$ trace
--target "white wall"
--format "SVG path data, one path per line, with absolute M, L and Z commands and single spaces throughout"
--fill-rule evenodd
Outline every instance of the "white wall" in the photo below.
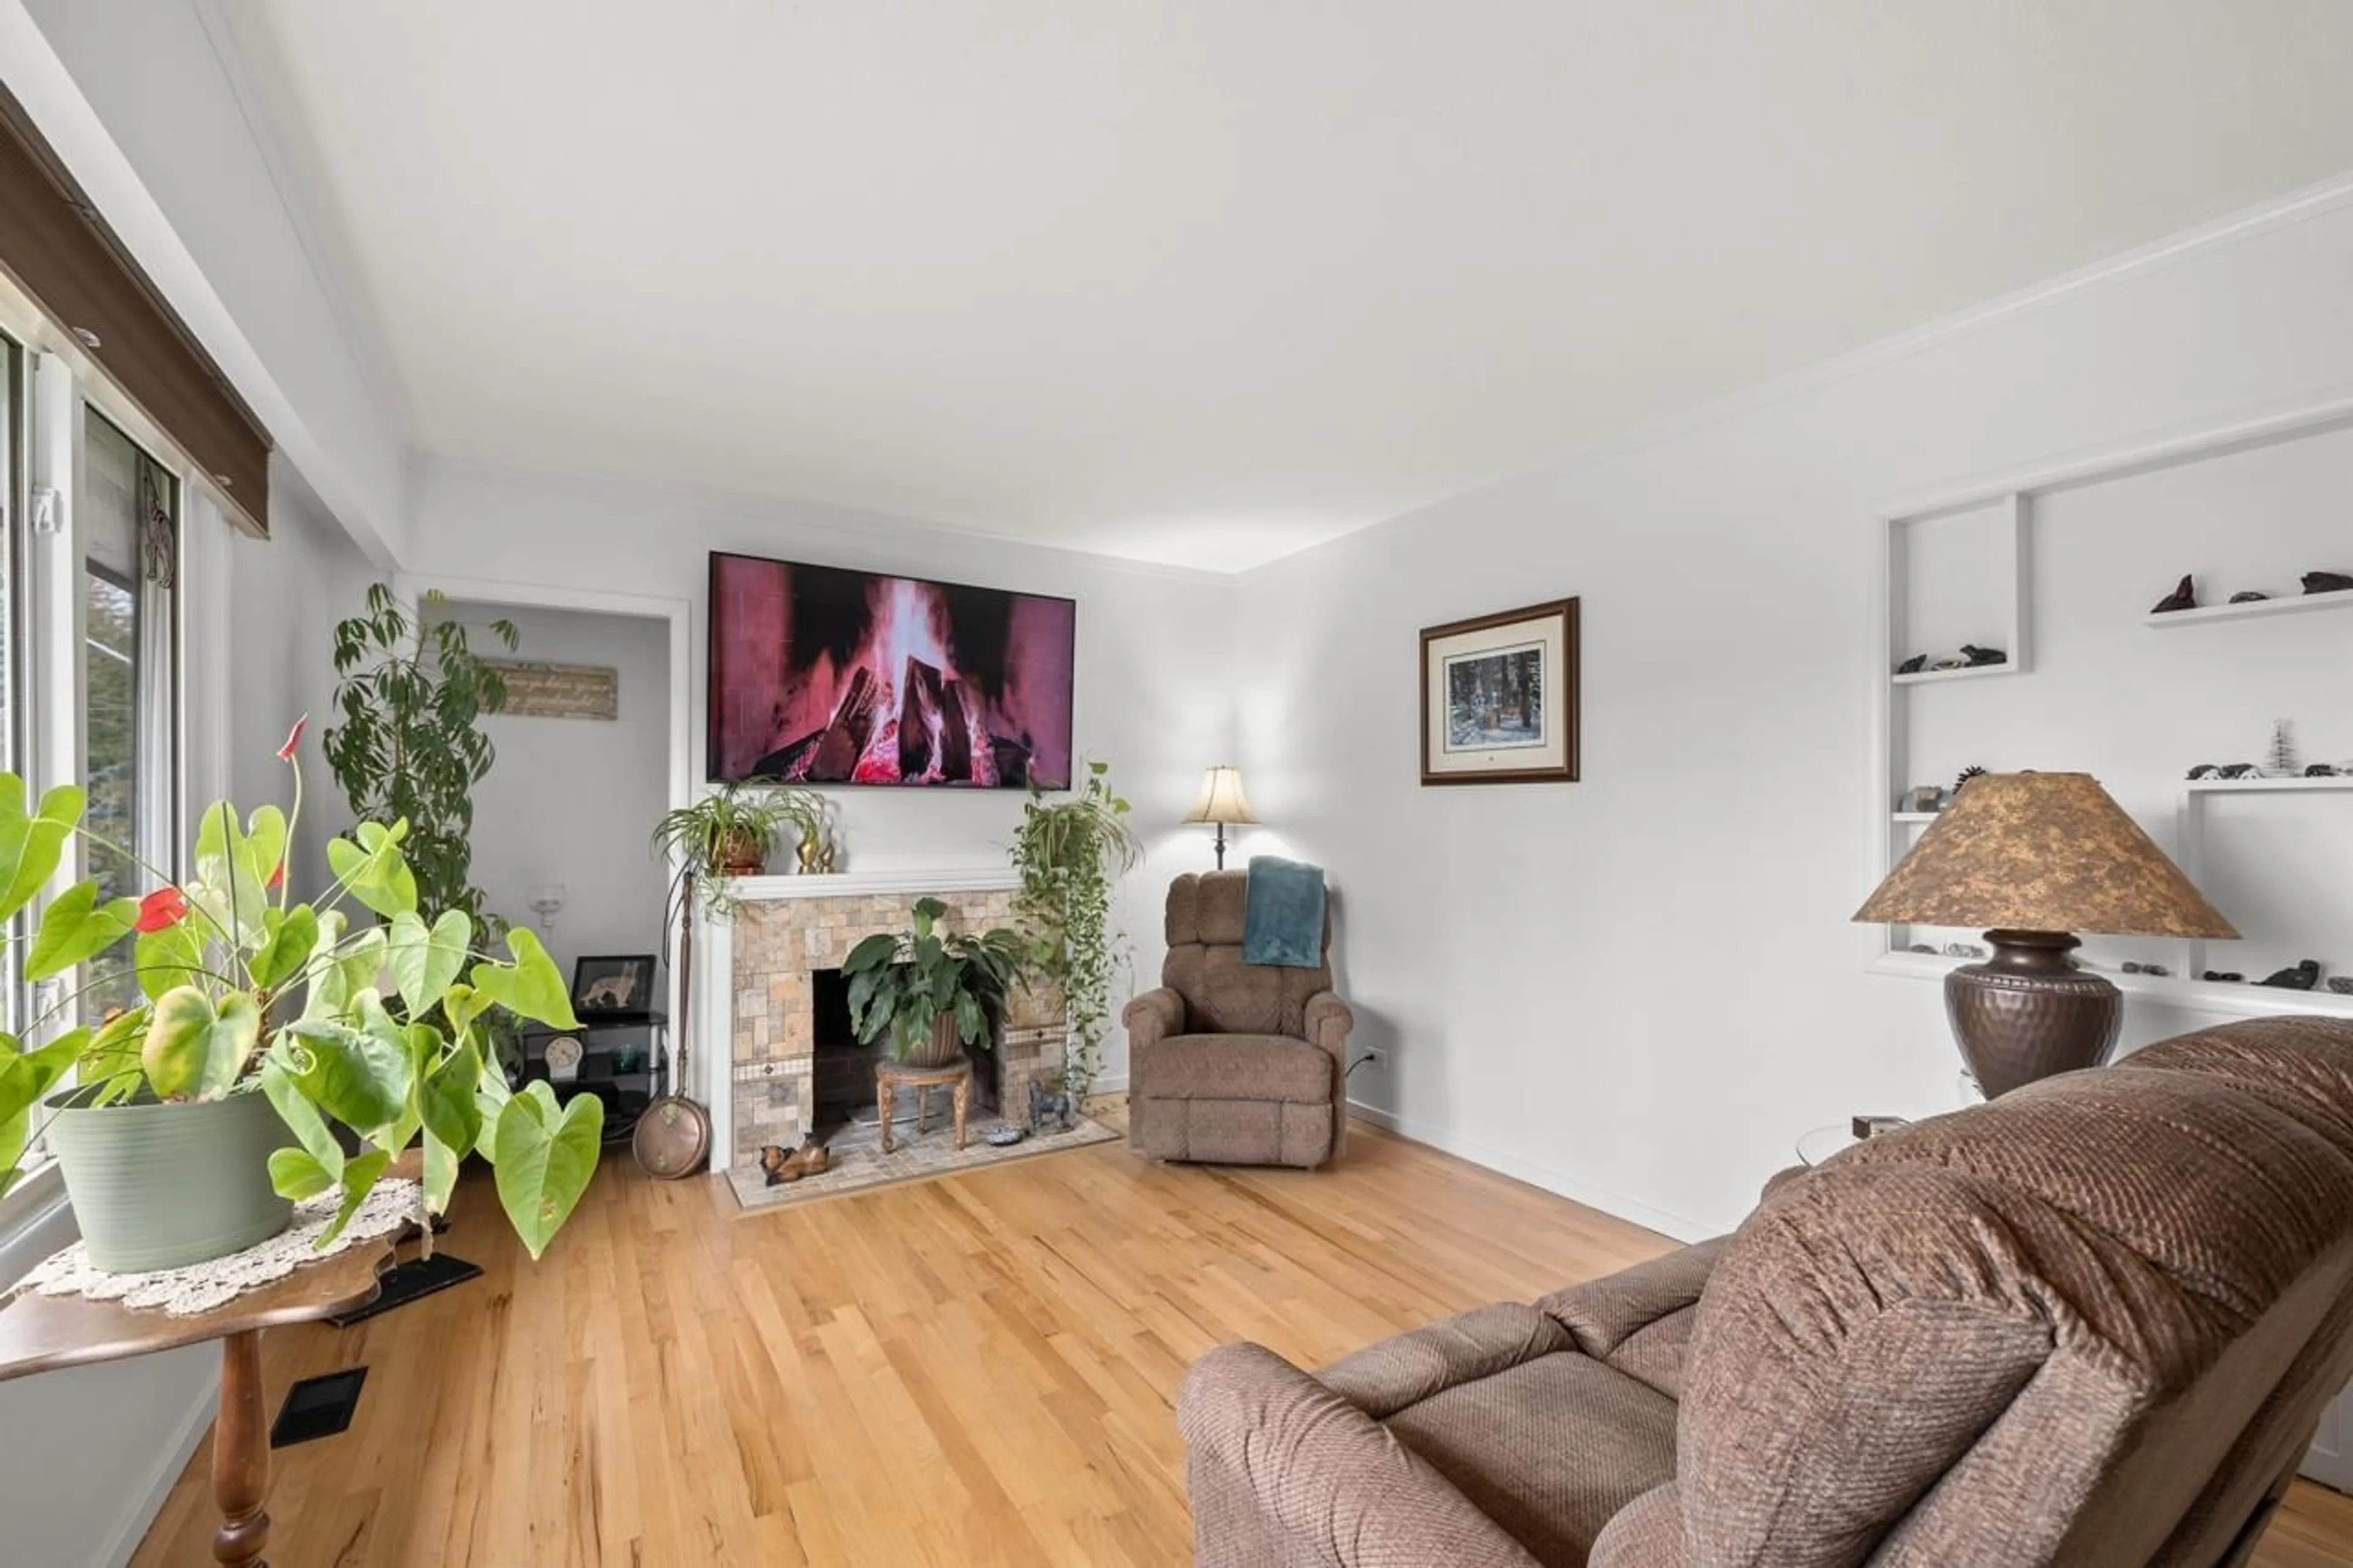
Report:
M 516 924 L 534 924 L 529 889 L 540 884 L 563 884 L 568 900 L 543 938 L 568 976 L 578 955 L 660 952 L 666 877 L 647 844 L 651 826 L 667 807 L 667 750 L 669 742 L 669 625 L 659 618 L 476 605 L 451 600 L 446 613 L 468 625 L 470 647 L 491 657 L 615 668 L 617 673 L 618 720 L 612 721 L 515 716 L 489 717 L 482 725 L 496 749 L 493 768 L 474 790 L 473 876 L 494 910 Z M 512 619 L 519 634 L 518 649 L 509 655 L 488 630 L 488 621 Z
M 1293 849 L 1329 867 L 1343 888 L 1342 981 L 1360 1016 L 1358 1040 L 1393 1054 L 1356 1075 L 1353 1092 L 1420 1137 L 1686 1235 L 1731 1226 L 1804 1131 L 1858 1112 L 1949 1107 L 1957 1065 L 1934 984 L 1863 973 L 1877 935 L 1847 921 L 1873 884 L 1868 712 L 1878 653 L 1868 514 L 1876 507 L 2065 453 L 2305 398 L 2353 380 L 2353 212 L 2342 198 L 1932 333 L 1251 573 L 1240 590 L 1240 751 L 1255 805 Z M 1423 789 L 1416 783 L 1417 627 L 1572 593 L 1584 600 L 1584 783 L 1561 786 Z M 2275 702 L 2250 690 L 2240 724 L 2206 714 L 2163 748 L 2187 763 L 2255 746 Z M 2162 550 L 2110 563 L 2149 604 L 2190 565 Z M 2150 702 L 2081 716 L 2095 734 L 2163 721 L 2169 689 Z M 2172 1024 L 2135 1010 L 2134 1038 Z M 2011 683 L 1986 681 L 1983 701 L 2001 702 Z
M 295 721 L 307 714 L 311 721 L 300 749 L 306 795 L 290 870 L 296 896 L 312 896 L 328 885 L 324 841 L 351 823 L 351 814 L 325 761 L 321 736 L 335 721 L 332 632 L 335 622 L 363 610 L 365 589 L 376 576 L 370 563 L 346 536 L 303 503 L 298 485 L 288 484 L 273 502 L 270 541 L 237 536 L 231 546 L 229 785 L 233 797 L 247 813 L 264 801 L 290 803 L 290 771 L 275 755 Z M 209 613 L 191 604 L 191 617 Z
M 1110 762 L 1113 782 L 1133 802 L 1150 859 L 1124 887 L 1115 913 L 1134 942 L 1141 985 L 1155 984 L 1161 957 L 1162 899 L 1168 877 L 1210 863 L 1207 835 L 1176 826 L 1207 765 L 1229 759 L 1233 681 L 1230 579 L 931 531 L 857 514 L 427 461 L 413 477 L 416 519 L 407 564 L 420 580 L 467 579 L 691 600 L 690 711 L 703 712 L 706 554 L 716 549 L 1076 597 L 1079 601 L 1075 751 Z M 1018 791 L 832 789 L 845 868 L 1000 867 L 1024 797 Z M 1109 1082 L 1124 1079 L 1124 1041 L 1114 1037 L 1106 1054 Z M 693 777 L 702 776 L 702 724 L 693 723 Z M 559 796 L 546 807 L 568 826 L 570 806 Z

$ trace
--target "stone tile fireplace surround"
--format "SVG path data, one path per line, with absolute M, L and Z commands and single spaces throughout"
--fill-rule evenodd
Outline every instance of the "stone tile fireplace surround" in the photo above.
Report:
M 913 902 L 928 895 L 946 904 L 949 928 L 970 932 L 1013 923 L 1014 878 L 1002 870 L 907 871 L 738 879 L 732 889 L 740 905 L 731 921 L 703 921 L 698 931 L 693 1071 L 712 1113 L 714 1169 L 752 1164 L 762 1143 L 793 1146 L 814 1120 L 816 1027 L 812 974 L 839 968 L 852 946 L 871 934 L 905 930 Z M 1025 987 L 1009 998 L 996 1050 L 1000 1103 L 1010 1120 L 1024 1115 L 1031 1080 L 1059 1081 L 1064 1060 L 1066 1024 L 1059 993 Z

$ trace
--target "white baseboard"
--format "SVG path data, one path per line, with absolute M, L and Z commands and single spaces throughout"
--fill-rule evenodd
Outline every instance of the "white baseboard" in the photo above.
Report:
M 93 1560 L 93 1568 L 127 1568 L 174 1486 L 210 1428 L 216 1411 L 219 1378 L 216 1365 L 185 1414 L 172 1429 L 156 1462 L 110 1540 Z
M 1706 1225 L 1658 1209 L 1539 1164 L 1500 1152 L 1451 1131 L 1350 1099 L 1349 1113 L 1370 1124 L 1546 1190 L 1687 1244 L 1722 1234 L 1725 1227 Z

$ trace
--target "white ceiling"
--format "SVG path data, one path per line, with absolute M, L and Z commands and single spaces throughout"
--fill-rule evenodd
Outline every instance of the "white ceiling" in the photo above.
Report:
M 431 454 L 820 502 L 1155 560 L 1235 570 L 1513 472 L 1570 448 L 2353 167 L 2353 6 L 2333 0 L 242 0 L 222 7 L 321 247 L 391 364 L 415 446 Z

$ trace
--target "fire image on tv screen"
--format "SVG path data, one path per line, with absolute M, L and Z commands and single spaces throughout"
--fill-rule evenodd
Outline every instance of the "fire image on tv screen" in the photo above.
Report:
M 1066 787 L 1071 774 L 1075 604 L 1067 599 L 715 552 L 710 558 L 709 774 L 715 780 L 772 778 L 797 783 L 986 787 Z

